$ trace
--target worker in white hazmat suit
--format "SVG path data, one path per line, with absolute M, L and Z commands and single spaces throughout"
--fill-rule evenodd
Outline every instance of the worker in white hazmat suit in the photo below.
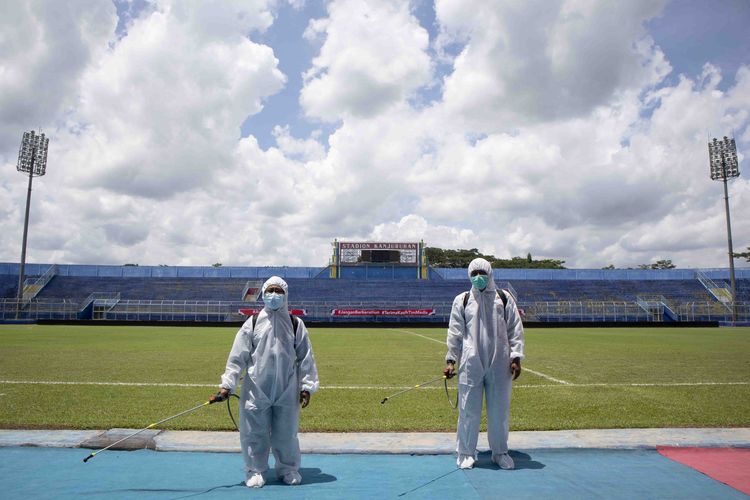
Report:
M 469 264 L 468 272 L 472 285 L 471 290 L 457 296 L 453 302 L 447 337 L 448 350 L 444 375 L 451 379 L 455 374 L 455 368 L 458 361 L 458 383 L 459 413 L 457 433 L 457 465 L 464 470 L 473 467 L 477 457 L 477 445 L 484 395 L 486 402 L 488 438 L 493 461 L 503 469 L 514 469 L 514 463 L 508 452 L 509 417 L 512 382 L 520 375 L 524 346 L 524 336 L 521 318 L 513 297 L 507 291 L 495 289 L 490 262 L 478 257 Z
M 264 283 L 262 289 L 264 308 L 256 315 L 247 320 L 236 335 L 221 382 L 219 398 L 225 398 L 238 387 L 239 377 L 243 377 L 240 394 L 240 441 L 247 474 L 246 486 L 260 488 L 266 483 L 263 474 L 268 468 L 269 449 L 274 453 L 277 477 L 291 485 L 300 484 L 302 479 L 299 470 L 301 460 L 298 435 L 300 405 L 305 408 L 319 385 L 316 366 L 307 329 L 301 319 L 291 316 L 288 309 L 288 285 L 283 279 L 273 276 Z

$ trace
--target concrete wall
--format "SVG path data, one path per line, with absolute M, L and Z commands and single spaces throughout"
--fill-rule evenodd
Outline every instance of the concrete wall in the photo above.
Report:
M 57 265 L 58 269 L 57 274 L 63 276 L 94 277 L 133 277 L 146 278 L 150 277 L 167 278 L 241 278 L 256 279 L 267 278 L 274 275 L 286 278 L 314 278 L 327 268 L 321 267 L 235 267 L 167 266 L 117 266 L 95 265 Z M 49 268 L 51 264 L 26 264 L 25 271 L 25 276 L 38 276 L 42 274 Z M 17 275 L 19 271 L 19 263 L 0 263 L 0 275 L 10 274 Z

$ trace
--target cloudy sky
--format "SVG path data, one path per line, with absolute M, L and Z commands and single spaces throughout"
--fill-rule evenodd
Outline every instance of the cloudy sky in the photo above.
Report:
M 561 259 L 571 268 L 631 267 L 670 258 L 679 268 L 728 266 L 722 183 L 709 180 L 707 138 L 735 135 L 744 175 L 729 184 L 735 252 L 750 247 L 750 43 L 750 3 L 745 0 L 676 1 L 516 0 L 232 0 L 218 1 L 138 0 L 0 1 L 0 262 L 19 262 L 27 179 L 15 169 L 22 132 L 41 128 L 50 138 L 47 176 L 35 178 L 26 262 L 158 265 L 326 265 L 333 240 L 419 241 L 442 248 L 474 248 L 499 257 L 526 256 Z

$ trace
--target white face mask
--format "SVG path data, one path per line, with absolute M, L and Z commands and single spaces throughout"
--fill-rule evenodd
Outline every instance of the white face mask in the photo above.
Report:
M 273 310 L 278 310 L 282 306 L 283 302 L 283 295 L 275 292 L 271 292 L 269 293 L 264 293 L 263 298 L 264 302 L 269 308 Z

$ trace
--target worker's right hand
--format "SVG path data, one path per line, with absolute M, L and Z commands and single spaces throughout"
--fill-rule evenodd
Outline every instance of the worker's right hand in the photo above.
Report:
M 209 398 L 209 402 L 211 403 L 220 402 L 226 400 L 229 396 L 229 392 L 228 390 L 224 388 L 220 388 L 218 393 L 214 395 L 213 395 Z
M 300 403 L 302 408 L 303 408 L 307 407 L 310 401 L 310 392 L 303 389 L 300 393 Z
M 444 376 L 449 379 L 455 376 L 455 363 L 448 362 L 445 369 L 443 371 Z

